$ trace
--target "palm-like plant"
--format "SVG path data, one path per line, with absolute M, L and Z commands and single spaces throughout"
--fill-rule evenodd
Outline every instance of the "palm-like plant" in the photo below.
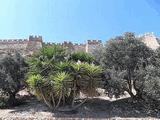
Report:
M 79 95 L 80 92 L 85 93 L 87 96 L 86 100 L 88 97 L 92 97 L 95 96 L 97 92 L 96 93 L 96 89 L 100 86 L 101 81 L 100 76 L 101 72 L 102 74 L 102 69 L 98 66 L 92 65 L 94 64 L 82 63 L 76 63 L 72 64 L 72 71 L 71 73 L 74 79 L 73 80 L 73 85 L 72 90 L 70 96 L 70 97 L 72 100 L 72 108 L 74 105 L 74 101 L 77 95 Z M 79 106 L 78 104 L 77 106 Z
M 52 107 L 49 101 L 50 101 L 49 95 L 51 91 L 51 87 L 48 82 L 49 81 L 46 81 L 40 74 L 34 75 L 35 74 L 31 75 L 30 75 L 27 80 L 27 82 L 30 87 L 34 93 L 37 97 L 37 98 L 41 100 L 42 98 L 46 104 L 51 108 L 52 108 Z
M 68 98 L 70 90 L 71 90 L 72 84 L 72 79 L 70 75 L 68 73 L 64 72 L 58 72 L 58 73 L 50 77 L 53 87 L 53 89 L 52 89 L 54 92 L 54 96 L 51 97 L 54 97 L 54 100 L 58 99 L 57 100 L 59 101 L 53 101 L 53 103 L 58 104 L 54 107 L 56 108 L 59 107 L 59 106 L 62 101 L 64 105 L 66 101 L 66 98 Z
M 95 64 L 90 64 L 87 63 L 83 64 L 84 72 L 84 74 L 82 75 L 82 79 L 80 83 L 80 85 L 82 88 L 83 93 L 85 93 L 88 97 L 92 97 L 97 95 L 96 89 L 101 86 L 101 77 L 100 77 L 102 72 L 102 68 L 98 66 L 93 65 Z
M 63 48 L 62 48 L 59 46 L 55 45 L 51 47 L 45 47 L 41 49 L 39 53 L 34 55 L 31 59 L 28 60 L 28 62 L 30 65 L 30 72 L 34 73 L 38 73 L 44 76 L 45 74 L 46 76 L 51 72 L 49 71 L 53 71 L 55 68 L 54 69 L 55 65 L 55 64 L 59 63 L 61 61 L 65 61 L 65 58 L 66 54 Z
M 82 77 L 81 77 L 83 73 L 83 63 L 73 63 L 71 66 L 71 73 L 73 77 L 73 84 L 70 95 L 70 101 L 72 101 L 72 108 L 74 105 L 74 101 L 76 96 L 79 95 L 80 91 L 81 88 L 80 83 Z
M 56 64 L 55 63 L 55 68 L 57 71 L 61 71 L 61 72 L 65 71 L 66 72 L 70 72 L 71 71 L 71 67 L 72 63 L 68 61 L 63 61 L 65 62 L 60 62 Z
M 71 60 L 67 60 L 65 57 L 65 52 L 60 48 L 56 46 L 52 47 L 47 47 L 43 48 L 40 52 L 31 59 L 30 64 L 30 70 L 29 74 L 30 76 L 27 81 L 30 87 L 35 90 L 37 96 L 45 102 L 51 109 L 55 109 L 59 107 L 60 105 L 64 105 L 68 104 L 72 105 L 72 109 L 74 109 L 78 107 L 85 102 L 86 98 L 81 104 L 75 105 L 75 98 L 78 97 L 79 93 L 81 92 L 85 93 L 88 97 L 92 97 L 94 96 L 99 83 L 98 80 L 99 80 L 98 76 L 102 71 L 103 70 L 99 67 L 88 63 L 78 63 L 74 62 Z
M 83 62 L 92 63 L 94 60 L 94 58 L 91 54 L 83 52 L 76 52 L 72 54 L 71 53 L 70 60 L 72 60 L 76 62 L 80 61 Z

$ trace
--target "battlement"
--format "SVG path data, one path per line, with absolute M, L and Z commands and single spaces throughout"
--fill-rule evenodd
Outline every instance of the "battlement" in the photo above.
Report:
M 42 36 L 35 36 L 31 35 L 30 37 L 29 35 L 29 39 L 0 39 L 0 43 L 7 43 L 5 44 L 12 43 L 25 43 L 29 41 L 43 42 L 42 41 Z
M 70 42 L 66 41 L 65 41 L 61 44 L 68 45 L 73 45 L 73 43 L 69 41 Z
M 87 44 L 101 44 L 103 42 L 100 40 L 87 40 Z
M 50 43 L 52 42 L 43 43 L 43 44 L 48 46 L 57 45 L 61 46 L 65 48 L 70 52 L 76 52 L 80 51 L 92 53 L 95 49 L 95 48 L 100 46 L 101 44 L 102 46 L 102 41 L 100 40 L 88 40 L 86 44 L 81 44 L 73 43 L 69 41 L 65 41 L 62 43 Z M 33 40 L 36 41 L 36 40 L 38 39 L 36 38 L 41 39 L 41 37 L 36 37 L 30 36 L 29 38 L 32 42 Z
M 44 45 L 50 46 L 55 45 L 55 43 L 48 42 L 43 44 L 46 44 Z
M 0 44 L 12 44 L 23 43 L 27 43 L 29 41 L 26 39 L 0 39 Z
M 79 43 L 81 44 L 75 43 L 73 43 L 69 41 L 70 42 L 65 41 L 61 44 L 63 45 L 67 45 L 80 46 L 84 46 L 86 44 Z
M 29 37 L 29 41 L 37 41 L 42 42 L 43 40 L 42 41 L 42 36 L 36 36 L 30 35 Z
M 75 43 L 74 46 L 85 46 L 87 44 L 85 44 L 79 43 L 81 44 Z
M 26 55 L 30 55 L 42 48 L 42 44 L 45 45 L 50 46 L 55 45 L 59 45 L 68 50 L 69 53 L 81 51 L 90 53 L 94 53 L 94 50 L 102 46 L 103 46 L 102 41 L 100 40 L 87 40 L 87 42 L 83 44 L 76 44 L 69 41 L 65 41 L 62 43 L 54 43 L 50 42 L 44 43 L 43 42 L 42 36 L 36 36 L 30 35 L 28 39 L 0 39 L 0 51 L 18 51 Z M 137 38 L 147 45 L 149 47 L 153 49 L 157 49 L 159 46 L 158 42 L 157 41 L 157 37 L 152 33 L 147 33 L 145 34 L 140 36 L 136 36 L 136 38 Z M 119 40 L 123 40 L 123 38 L 124 37 L 120 36 L 116 38 Z M 133 35 L 129 33 L 128 34 L 124 34 L 129 37 Z

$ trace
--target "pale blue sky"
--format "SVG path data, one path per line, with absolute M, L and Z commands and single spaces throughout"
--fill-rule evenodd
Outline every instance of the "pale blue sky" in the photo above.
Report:
M 160 35 L 160 5 L 158 0 L 0 0 L 0 38 L 28 38 L 29 34 L 36 35 L 42 35 L 46 42 L 62 42 L 65 40 L 81 43 L 86 41 L 88 39 L 100 39 L 104 41 L 116 35 L 119 35 L 126 31 L 130 31 L 134 32 L 138 34 L 142 34 L 146 32 L 154 32 L 156 35 Z

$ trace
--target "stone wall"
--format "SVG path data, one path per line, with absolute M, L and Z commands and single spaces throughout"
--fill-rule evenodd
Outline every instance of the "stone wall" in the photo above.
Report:
M 29 39 L 8 39 L 10 40 L 6 39 L 0 40 L 0 53 L 2 54 L 9 53 L 7 52 L 11 53 L 16 51 L 20 52 L 23 56 L 28 55 L 30 55 L 37 51 L 41 48 L 42 48 L 42 37 L 40 36 L 29 36 Z
M 102 44 L 101 40 L 88 40 L 86 46 L 86 52 L 91 53 L 91 54 L 98 48 L 102 46 Z
M 19 52 L 24 56 L 29 56 L 33 54 L 33 53 L 38 51 L 38 50 L 42 48 L 42 44 L 44 44 L 50 46 L 56 43 L 43 43 L 43 41 L 42 36 L 29 36 L 29 38 L 27 39 L 10 39 L 0 40 L 0 54 L 11 52 L 9 53 L 17 51 Z M 69 53 L 71 53 L 81 51 L 93 54 L 94 50 L 102 46 L 102 44 L 101 40 L 89 40 L 84 44 L 74 44 L 71 42 L 64 41 L 63 43 L 59 43 L 57 44 L 67 49 Z M 157 42 L 157 38 L 152 34 L 151 34 L 148 33 L 141 36 L 139 36 L 140 40 L 146 44 L 149 47 L 154 50 L 158 48 L 159 47 L 159 43 Z
M 89 40 L 85 43 L 87 44 L 74 44 L 71 42 L 63 41 L 65 42 L 61 44 L 57 44 L 60 45 L 68 50 L 70 53 L 75 52 L 81 51 L 84 52 L 91 53 L 92 54 L 96 48 L 100 47 L 101 45 L 102 47 L 102 42 L 99 40 Z
M 154 33 L 147 33 L 140 37 L 140 41 L 141 39 L 142 41 L 143 42 L 149 47 L 154 50 L 155 50 L 160 46 L 155 35 L 152 34 Z

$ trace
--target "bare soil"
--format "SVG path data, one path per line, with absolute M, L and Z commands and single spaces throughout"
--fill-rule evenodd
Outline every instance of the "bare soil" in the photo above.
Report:
M 44 104 L 36 99 L 36 98 L 33 97 L 23 103 L 23 104 L 13 108 L 7 109 L 0 109 L 0 120 L 55 120 L 59 120 L 63 119 L 65 120 L 70 119 L 68 120 L 94 119 L 98 120 L 97 119 L 101 120 L 106 119 L 112 120 L 110 119 L 116 120 L 121 119 L 127 120 L 131 119 L 136 120 L 156 120 L 160 119 L 160 110 L 157 109 L 159 108 L 155 108 L 145 107 L 147 103 L 141 103 L 137 102 L 133 103 L 133 101 L 129 98 L 122 98 L 117 100 L 113 99 L 109 99 L 108 97 L 99 97 L 92 99 L 90 99 L 84 104 L 81 107 L 74 111 L 66 112 L 54 112 L 48 109 L 48 107 Z

